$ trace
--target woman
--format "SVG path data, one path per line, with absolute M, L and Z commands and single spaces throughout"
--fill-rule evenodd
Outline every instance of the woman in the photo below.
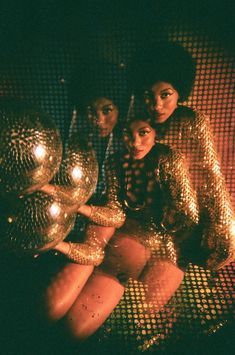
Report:
M 106 185 L 104 167 L 105 162 L 110 155 L 117 151 L 122 150 L 123 143 L 120 135 L 119 122 L 123 107 L 118 88 L 114 84 L 110 87 L 108 79 L 110 72 L 115 73 L 116 80 L 123 75 L 122 69 L 109 63 L 100 62 L 96 61 L 95 63 L 86 63 L 86 67 L 81 67 L 78 73 L 74 77 L 74 82 L 72 86 L 72 96 L 73 104 L 78 112 L 79 118 L 77 130 L 82 137 L 87 136 L 88 141 L 92 146 L 95 151 L 99 166 L 99 176 L 96 190 L 89 202 L 90 203 L 102 204 L 105 202 L 106 190 Z M 76 229 L 73 233 L 78 241 L 77 235 L 82 233 L 78 229 L 84 229 L 84 224 L 86 225 L 84 235 L 86 242 L 83 246 L 79 245 L 80 254 L 79 259 L 75 258 L 78 263 L 68 263 L 64 266 L 56 273 L 46 289 L 44 296 L 44 313 L 49 320 L 55 321 L 63 317 L 76 299 L 87 280 L 92 273 L 95 265 L 99 264 L 103 257 L 103 250 L 104 246 L 113 234 L 115 229 L 114 227 L 101 227 L 98 225 L 90 225 L 82 218 L 78 218 Z M 73 247 L 77 248 L 75 244 L 60 243 L 55 249 L 62 252 L 67 252 L 70 247 L 72 256 Z M 53 193 L 53 186 L 49 185 L 42 187 L 45 192 Z M 91 75 L 90 68 L 93 68 L 95 75 Z M 84 253 L 85 258 L 81 257 Z M 84 263 L 88 265 L 79 265 Z
M 151 309 L 156 313 L 170 299 L 182 281 L 184 274 L 181 258 L 180 247 L 182 242 L 197 224 L 198 220 L 198 208 L 195 193 L 191 186 L 188 174 L 182 155 L 167 146 L 156 143 L 156 130 L 150 125 L 149 119 L 140 117 L 127 123 L 124 133 L 124 138 L 127 149 L 125 153 L 112 156 L 107 163 L 106 169 L 107 179 L 107 202 L 104 206 L 84 205 L 78 209 L 78 213 L 84 215 L 92 222 L 91 227 L 99 225 L 102 231 L 103 226 L 118 228 L 109 244 L 103 264 L 93 272 L 65 316 L 67 326 L 74 337 L 81 340 L 86 338 L 95 332 L 107 318 L 120 300 L 124 290 L 123 282 L 132 277 L 142 281 L 146 287 L 146 301 L 151 303 Z M 91 237 L 82 245 L 63 242 L 56 248 L 72 260 L 82 264 L 92 263 L 98 265 L 102 259 L 101 255 L 104 248 L 104 234 L 97 238 Z M 85 244 L 87 249 L 84 253 Z
M 131 89 L 137 100 L 145 105 L 155 124 L 158 134 L 158 141 L 169 145 L 180 150 L 187 158 L 194 185 L 198 193 L 200 208 L 200 225 L 195 234 L 195 242 L 186 246 L 187 254 L 191 253 L 191 260 L 213 270 L 217 270 L 234 260 L 235 250 L 235 218 L 230 198 L 220 168 L 209 123 L 209 118 L 203 113 L 180 104 L 188 98 L 195 76 L 195 66 L 190 54 L 181 46 L 175 43 L 153 43 L 143 47 L 137 52 L 130 68 L 130 79 Z

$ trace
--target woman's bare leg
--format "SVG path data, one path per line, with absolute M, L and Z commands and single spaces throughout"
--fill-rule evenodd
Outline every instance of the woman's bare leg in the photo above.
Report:
M 44 310 L 48 319 L 52 321 L 55 321 L 63 317 L 72 305 L 78 296 L 94 269 L 93 265 L 83 265 L 72 263 L 68 263 L 55 275 L 52 281 L 45 291 L 44 298 Z M 93 225 L 89 225 L 87 229 L 89 232 L 88 234 L 90 239 L 93 235 L 100 243 L 100 247 L 104 247 L 107 242 L 112 236 L 114 234 L 115 228 L 111 227 L 105 227 Z
M 137 279 L 141 273 L 147 262 L 150 256 L 150 251 L 137 240 L 128 236 L 127 234 L 117 230 L 114 236 L 109 243 L 105 251 L 105 260 L 101 266 L 104 271 L 124 280 L 130 278 Z
M 79 296 L 67 314 L 65 320 L 66 326 L 73 338 L 81 341 L 92 335 L 105 321 L 119 302 L 124 292 L 124 286 L 114 277 L 99 270 L 98 270 L 92 274 Z
M 151 260 L 145 268 L 141 274 L 140 279 L 146 287 L 146 302 L 150 304 L 152 311 L 157 312 L 169 301 L 176 291 L 180 285 L 182 281 L 184 276 L 184 272 L 176 266 L 169 261 L 165 260 Z
M 90 275 L 92 274 L 94 267 L 91 265 L 81 265 L 73 263 L 67 263 L 62 269 L 59 273 L 55 275 L 52 281 L 45 291 L 44 297 L 44 309 L 46 318 L 52 321 L 55 321 L 63 317 L 76 299 Z

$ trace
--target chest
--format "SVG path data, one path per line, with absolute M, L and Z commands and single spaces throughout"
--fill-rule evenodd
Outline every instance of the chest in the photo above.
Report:
M 157 174 L 157 168 L 151 167 L 143 162 L 134 162 L 130 163 L 126 163 L 123 170 L 122 183 L 123 198 L 127 206 L 135 208 L 144 207 L 151 207 L 160 203 L 162 196 L 159 182 Z

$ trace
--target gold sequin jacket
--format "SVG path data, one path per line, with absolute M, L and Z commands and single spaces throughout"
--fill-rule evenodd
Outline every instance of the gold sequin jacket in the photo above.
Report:
M 200 209 L 200 223 L 202 232 L 198 238 L 201 238 L 201 251 L 206 251 L 206 255 L 205 266 L 210 269 L 219 269 L 234 259 L 235 251 L 235 217 L 231 202 L 221 170 L 215 147 L 208 117 L 204 113 L 185 107 L 179 107 L 175 112 L 173 116 L 166 121 L 166 123 L 157 125 L 157 130 L 159 133 L 159 142 L 169 145 L 180 150 L 186 156 L 194 187 L 198 194 L 198 198 Z
M 105 226 L 111 226 L 125 230 L 126 223 L 124 224 L 126 218 L 130 218 L 138 221 L 137 228 L 131 230 L 131 236 L 135 237 L 143 244 L 156 252 L 158 257 L 163 257 L 168 259 L 177 264 L 178 258 L 178 249 L 176 242 L 183 234 L 195 226 L 198 222 L 198 208 L 196 194 L 192 187 L 183 156 L 179 152 L 161 144 L 156 144 L 144 161 L 136 162 L 136 166 L 134 165 L 130 167 L 134 175 L 138 175 L 138 179 L 132 184 L 133 191 L 141 191 L 144 200 L 141 208 L 134 209 L 127 203 L 127 188 L 125 178 L 129 174 L 128 161 L 125 157 L 115 156 L 110 157 L 106 165 L 107 183 L 107 202 L 105 206 L 92 206 L 92 212 L 90 218 L 93 223 Z M 138 188 L 140 176 L 144 179 Z M 138 168 L 141 172 L 139 177 Z

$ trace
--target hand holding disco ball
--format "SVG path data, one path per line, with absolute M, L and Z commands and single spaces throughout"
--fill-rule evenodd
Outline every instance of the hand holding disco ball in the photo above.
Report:
M 32 109 L 16 100 L 2 100 L 0 104 L 0 205 L 1 212 L 0 229 L 0 248 L 20 252 L 38 252 L 50 249 L 65 238 L 74 226 L 77 208 L 86 202 L 93 192 L 96 185 L 98 173 L 98 165 L 91 150 L 87 147 L 76 142 L 75 136 L 70 144 L 62 161 L 62 145 L 59 133 L 53 121 L 46 115 Z M 47 192 L 46 186 L 52 186 L 53 193 Z M 52 185 L 47 185 L 52 180 Z

